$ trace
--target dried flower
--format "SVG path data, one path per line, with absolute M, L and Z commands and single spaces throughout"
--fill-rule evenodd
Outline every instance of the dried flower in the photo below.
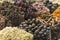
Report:
M 54 16 L 56 20 L 59 21 L 60 21 L 60 7 L 58 7 L 52 14 L 53 18 Z
M 35 8 L 36 8 L 37 12 L 35 12 L 35 17 L 40 17 L 45 20 L 46 20 L 47 16 L 51 15 L 50 14 L 50 10 L 46 7 L 43 5 L 43 3 L 36 2 L 31 5 Z

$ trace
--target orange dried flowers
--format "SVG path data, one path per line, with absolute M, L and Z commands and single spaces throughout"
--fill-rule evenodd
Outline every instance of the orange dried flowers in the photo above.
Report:
M 60 20 L 60 7 L 58 7 L 52 14 L 52 16 L 56 18 L 58 20 Z

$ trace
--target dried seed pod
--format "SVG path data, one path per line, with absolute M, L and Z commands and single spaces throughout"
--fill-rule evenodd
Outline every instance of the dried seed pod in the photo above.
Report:
M 21 12 L 20 7 L 17 6 L 11 3 L 7 2 L 3 2 L 0 6 L 0 11 L 3 16 L 7 17 L 7 19 L 11 21 L 12 26 L 19 26 L 19 25 L 23 20 L 24 22 L 24 17 L 25 13 L 23 12 Z
M 60 23 L 56 25 L 55 24 L 54 28 L 52 28 L 51 32 L 52 34 L 51 33 L 52 37 L 51 35 L 52 39 L 53 40 L 57 40 L 60 36 Z
M 47 6 L 50 11 L 50 13 L 53 13 L 55 10 L 59 5 L 57 3 L 53 4 L 54 3 L 50 2 L 54 0 L 46 0 L 48 1 L 44 2 L 44 6 L 45 4 L 46 8 Z
M 21 23 L 19 27 L 26 30 L 27 32 L 30 32 L 30 33 L 34 34 L 34 40 L 36 39 L 36 40 L 39 40 L 42 39 L 42 40 L 45 39 L 48 35 L 47 29 L 49 31 L 50 30 L 50 26 L 49 25 L 47 25 L 44 23 L 44 24 L 38 20 L 37 20 L 34 18 L 33 19 L 28 19 L 28 20 L 26 20 L 27 21 L 27 23 L 25 22 L 22 23 L 22 24 Z M 26 24 L 26 26 L 24 26 Z M 23 25 L 21 26 L 21 25 Z M 46 37 L 44 38 L 44 37 Z M 32 22 L 31 21 L 32 21 Z M 31 22 L 31 23 L 30 22 Z M 47 34 L 46 33 L 47 33 Z M 43 36 L 42 36 L 43 35 Z
M 51 17 L 49 22 L 47 22 L 51 27 L 51 36 L 52 34 L 51 39 L 53 40 L 57 40 L 60 36 L 60 22 L 58 22 L 53 18 L 55 17 Z
M 26 0 L 15 0 L 15 5 L 19 7 L 21 7 L 21 12 L 22 10 L 25 14 L 24 18 L 26 19 L 26 20 L 30 18 L 30 19 L 34 17 L 34 12 L 35 14 L 36 10 L 30 3 L 26 2 Z

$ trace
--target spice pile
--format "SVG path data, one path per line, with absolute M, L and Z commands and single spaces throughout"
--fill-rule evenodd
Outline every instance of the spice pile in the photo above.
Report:
M 24 12 L 22 12 L 20 11 L 21 7 L 20 9 L 19 7 L 14 5 L 14 4 L 7 2 L 2 2 L 4 3 L 0 4 L 0 15 L 1 13 L 3 17 L 4 15 L 7 19 L 6 20 L 5 26 L 8 26 L 10 24 L 7 25 L 8 22 L 11 21 L 11 25 L 14 26 L 18 26 L 24 19 Z
M 57 7 L 60 5 L 56 4 L 52 4 L 52 2 L 47 1 L 49 0 L 42 2 L 44 3 L 40 2 L 35 2 L 37 1 L 30 3 L 32 2 L 28 2 L 25 0 L 14 0 L 14 3 L 6 2 L 6 1 L 2 3 L 0 3 L 0 21 L 1 19 L 0 24 L 0 29 L 2 29 L 0 32 L 0 40 L 57 40 L 60 36 L 59 32 L 60 34 L 60 28 L 59 30 L 60 26 L 60 22 L 56 19 L 60 19 L 60 15 L 59 17 L 60 13 L 59 10 L 60 12 L 60 8 L 58 8 Z M 57 10 L 55 10 L 56 8 L 57 8 Z M 9 27 L 10 25 L 12 27 Z M 6 27 L 7 25 L 8 27 Z M 23 31 L 24 30 L 26 31 Z M 27 35 L 24 35 L 25 34 Z M 9 38 L 6 38 L 7 37 Z
M 45 40 L 43 39 L 47 40 L 48 35 L 50 30 L 50 26 L 48 24 L 44 24 L 38 20 L 34 18 L 33 19 L 29 19 L 24 21 L 24 22 L 21 23 L 19 27 L 22 29 L 24 29 L 28 32 L 32 33 L 34 36 L 34 40 Z
M 22 29 L 20 29 L 16 27 L 8 27 L 4 28 L 4 29 L 0 31 L 0 40 L 33 40 L 33 35 L 27 32 Z
M 59 7 L 53 12 L 52 16 L 55 17 L 57 21 L 59 20 L 60 22 L 60 7 Z

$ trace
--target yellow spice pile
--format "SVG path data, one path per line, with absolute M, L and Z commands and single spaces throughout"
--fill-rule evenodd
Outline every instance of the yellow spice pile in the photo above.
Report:
M 19 29 L 16 27 L 8 27 L 4 28 L 4 29 L 0 31 L 0 40 L 33 40 L 33 35 L 21 29 Z

